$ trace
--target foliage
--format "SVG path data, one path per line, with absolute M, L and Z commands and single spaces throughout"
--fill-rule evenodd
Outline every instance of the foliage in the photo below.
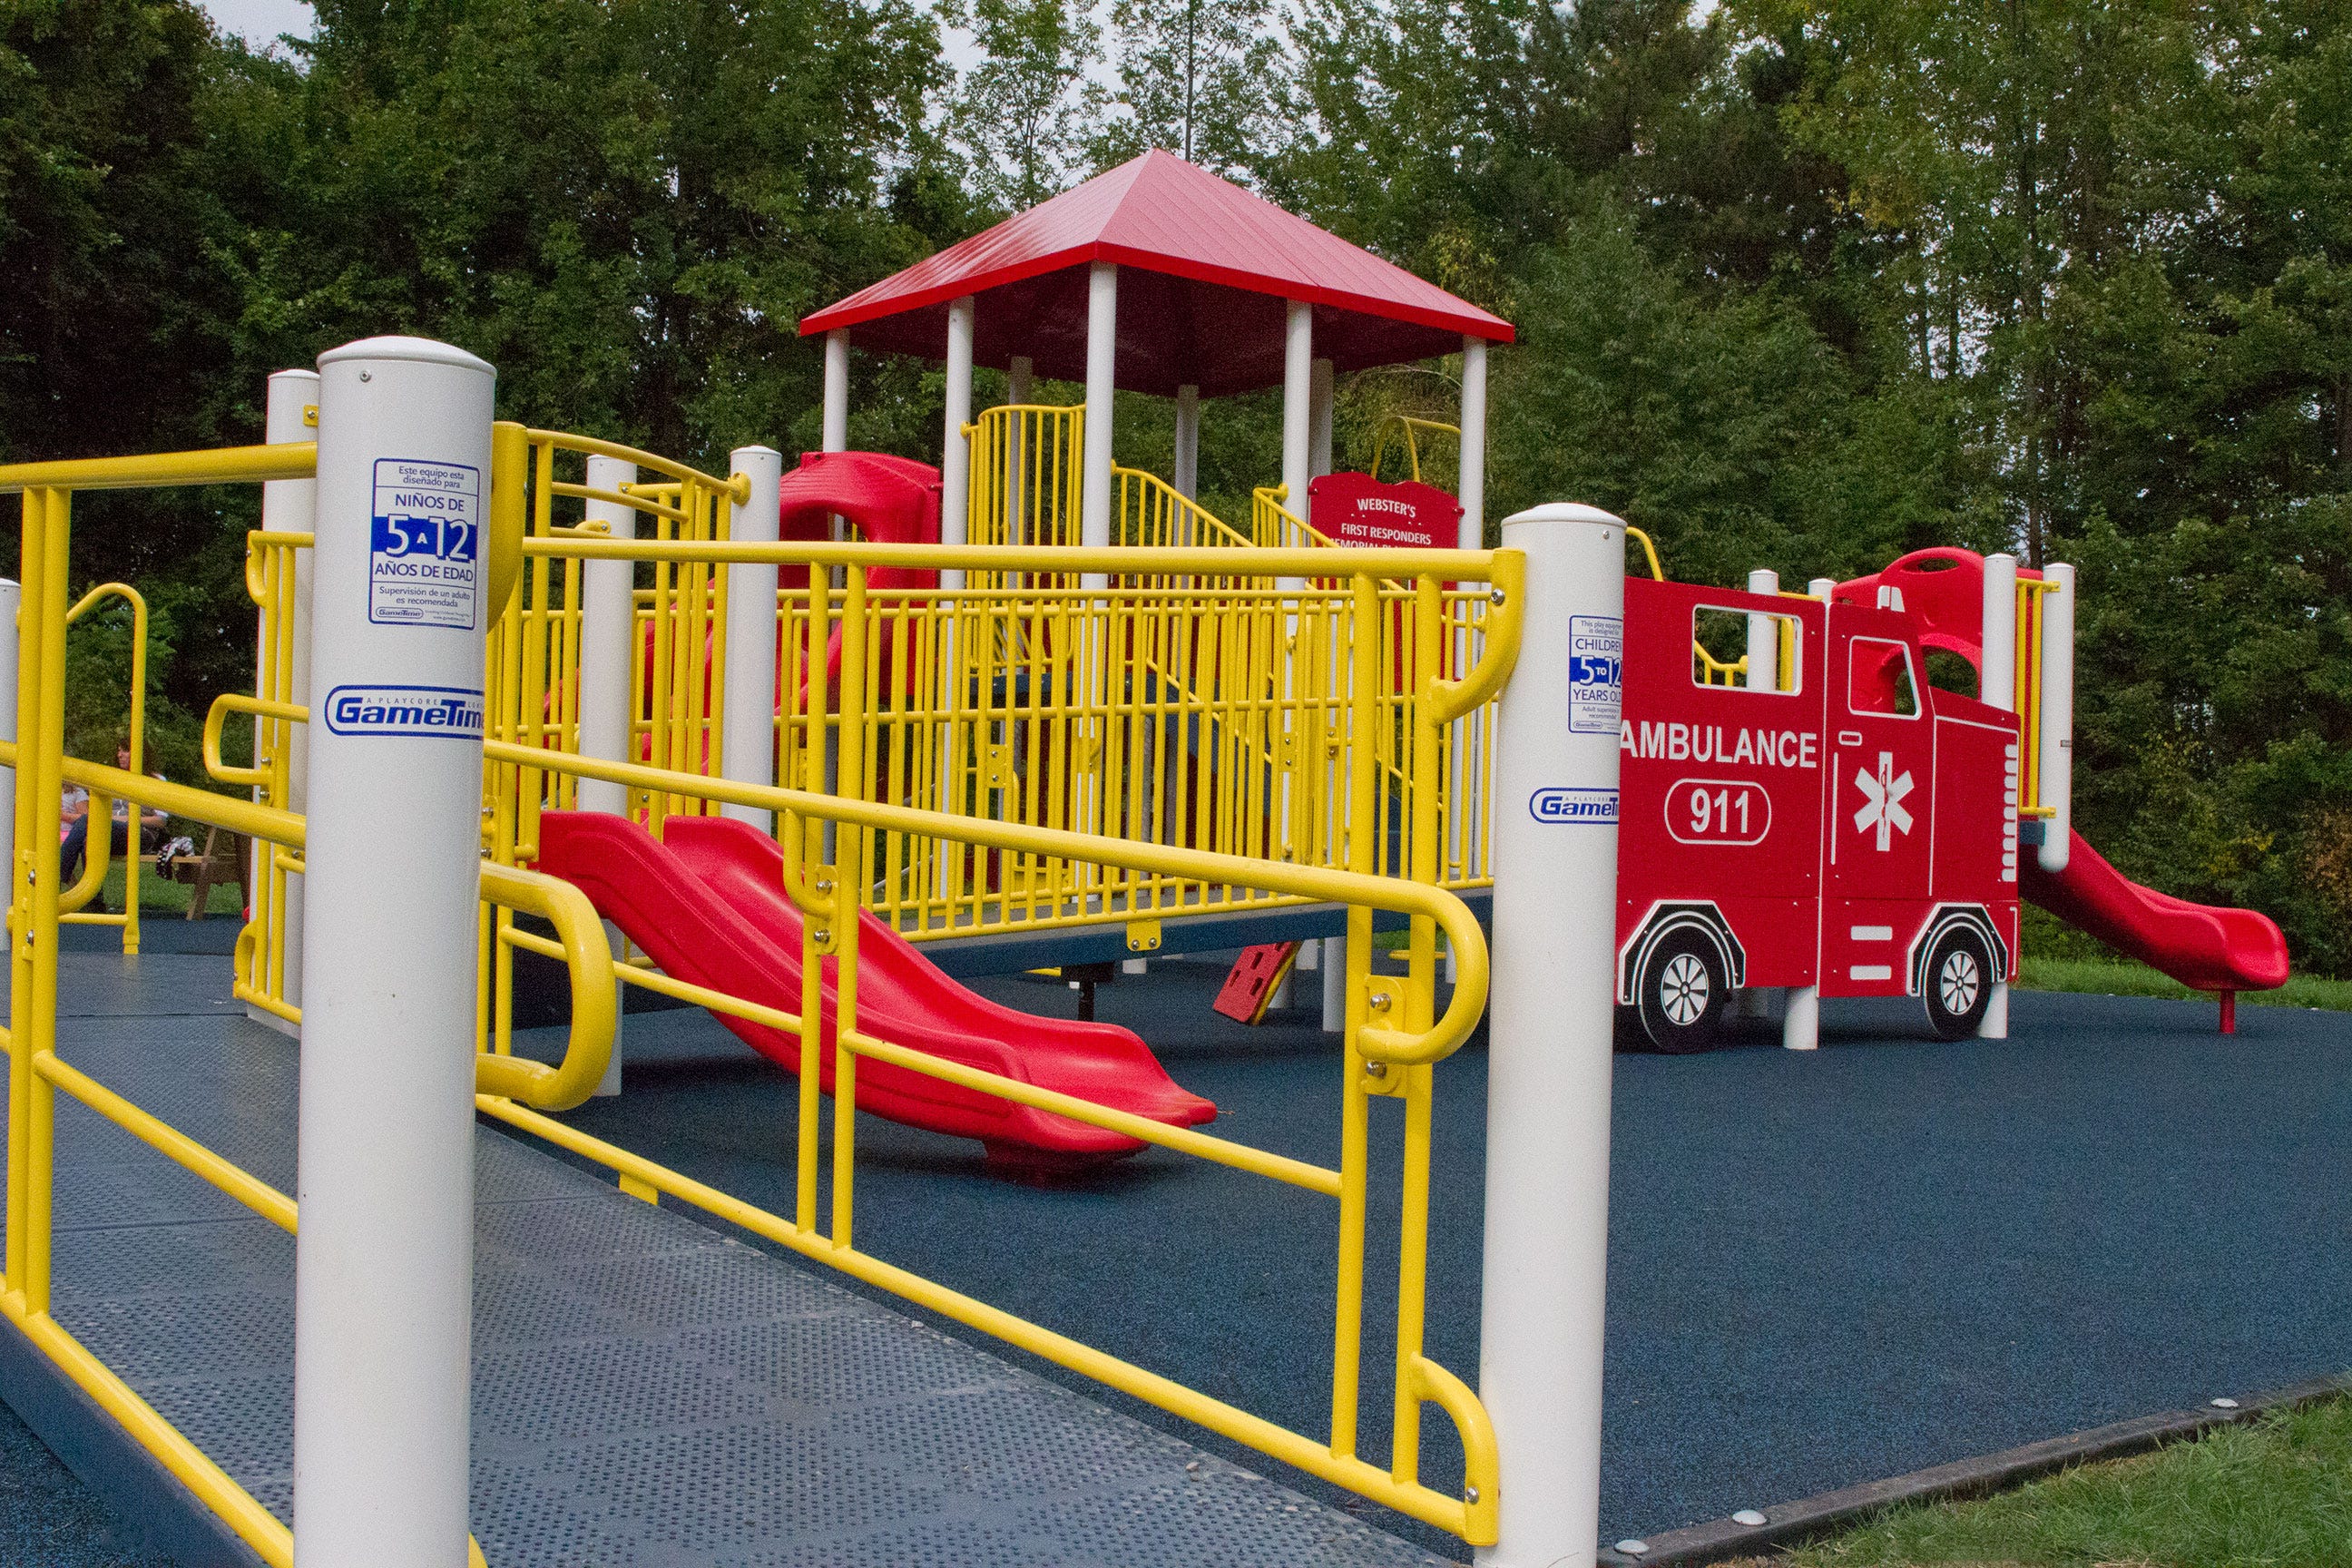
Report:
M 1009 214 L 1035 205 L 1066 184 L 1101 123 L 1106 94 L 1088 74 L 1100 54 L 1101 26 L 1093 16 L 1093 0 L 945 0 L 940 15 L 952 26 L 970 27 L 983 58 L 961 83 L 947 114 L 949 127 L 966 157 L 975 194 L 993 211 Z
M 1116 164 L 1153 147 L 1165 148 L 1210 171 L 1231 177 L 1244 173 L 1272 136 L 1283 61 L 1271 0 L 1116 0 L 1113 9 L 1120 86 L 1115 101 L 1127 113 L 1108 122 L 1097 141 L 1097 165 Z
M 1948 541 L 2082 566 L 2078 823 L 2126 872 L 2179 895 L 2255 904 L 2286 926 L 2299 966 L 2352 974 L 2352 12 L 2330 0 L 2039 0 L 1958 7 L 1930 0 L 1113 0 L 1111 64 L 1095 0 L 320 0 L 314 41 L 261 56 L 214 37 L 188 0 L 0 0 L 0 455 L 27 457 L 253 439 L 264 375 L 341 340 L 393 330 L 448 337 L 499 364 L 502 414 L 604 434 L 709 463 L 742 440 L 814 446 L 820 361 L 798 318 L 1076 180 L 1091 162 L 1170 141 L 1305 216 L 1517 322 L 1521 342 L 1494 357 L 1487 514 L 1556 497 L 1611 506 L 1655 533 L 1677 575 L 1725 583 L 1768 564 L 1790 580 L 1869 570 L 1902 550 Z M 158 732 L 186 734 L 212 691 L 245 683 L 248 616 L 238 579 L 249 492 L 91 497 L 77 505 L 78 569 L 141 584 L 168 635 L 154 661 Z M 856 359 L 852 441 L 935 459 L 942 401 L 934 365 Z M 1278 400 L 1265 394 L 1218 402 L 1202 419 L 1202 498 L 1233 513 L 1278 468 Z M 1363 463 L 1387 414 L 1452 418 L 1460 365 L 1444 361 L 1343 376 L 1335 416 L 1341 461 Z M 1121 459 L 1164 469 L 1171 426 L 1163 403 L 1120 399 Z M 941 55 L 940 21 L 965 29 L 979 56 L 959 79 Z M 79 690 L 120 691 L 91 630 Z

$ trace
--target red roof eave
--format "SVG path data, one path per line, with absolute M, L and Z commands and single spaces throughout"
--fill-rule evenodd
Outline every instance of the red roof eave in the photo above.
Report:
M 1363 315 L 1453 331 L 1506 345 L 1516 341 L 1515 328 L 1500 318 L 1472 307 L 1475 314 L 1424 307 L 1307 284 L 1276 290 L 1263 275 L 1103 241 L 1094 241 L 978 273 L 959 276 L 917 290 L 865 300 L 856 295 L 802 319 L 797 331 L 802 336 L 856 327 L 1097 260 L 1262 294 L 1271 294 Z

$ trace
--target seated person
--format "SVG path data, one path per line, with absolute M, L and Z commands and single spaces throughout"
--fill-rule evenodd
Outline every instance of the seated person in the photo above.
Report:
M 87 849 L 88 796 L 85 791 L 71 789 L 68 794 L 65 809 L 72 815 L 60 848 L 61 887 L 71 889 L 82 874 Z M 130 802 L 119 799 L 113 802 L 111 834 L 112 851 L 119 855 L 129 855 Z M 164 813 L 151 810 L 141 813 L 140 854 L 152 853 L 160 845 L 166 819 Z M 128 744 L 118 748 L 117 767 L 128 770 L 131 764 Z M 148 775 L 162 780 L 160 771 Z

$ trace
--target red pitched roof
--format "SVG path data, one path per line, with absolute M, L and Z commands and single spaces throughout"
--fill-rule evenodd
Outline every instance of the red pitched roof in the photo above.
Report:
M 1150 152 L 802 320 L 803 336 L 845 328 L 861 348 L 942 359 L 948 302 L 975 294 L 975 363 L 1004 369 L 1012 354 L 1029 353 L 1042 376 L 1084 379 L 1088 264 L 1100 259 L 1120 265 L 1118 385 L 1163 395 L 1190 382 L 1212 397 L 1278 384 L 1282 378 L 1284 300 L 1301 300 L 1315 307 L 1315 351 L 1344 371 L 1457 353 L 1464 334 L 1508 343 L 1515 330 L 1505 321 L 1164 151 Z

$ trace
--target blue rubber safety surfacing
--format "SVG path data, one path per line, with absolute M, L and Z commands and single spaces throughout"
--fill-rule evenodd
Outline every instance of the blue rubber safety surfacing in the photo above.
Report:
M 1829 1003 L 1819 1053 L 1784 1053 L 1764 1034 L 1706 1057 L 1616 1058 L 1602 1540 L 1682 1525 L 2137 1415 L 2342 1370 L 2352 1279 L 2338 1172 L 2352 1155 L 2352 1016 L 2244 1006 L 2235 1037 L 2218 1037 L 2211 1004 L 2017 993 L 2011 1041 L 1933 1042 L 1910 1004 Z M 860 1118 L 860 1247 L 1311 1434 L 1328 1424 L 1334 1209 L 1327 1200 L 1156 1150 L 1060 1188 L 1013 1184 L 985 1172 L 976 1145 Z M 789 1198 L 793 1087 L 700 1013 L 631 1018 L 626 1094 L 572 1113 L 585 1129 L 770 1207 Z M 1212 1131 L 1326 1163 L 1337 1157 L 1337 1059 L 1304 1011 L 1253 1031 L 1210 1014 L 1220 966 L 1156 961 L 1150 978 L 1102 987 L 1097 1015 L 1144 1033 L 1179 1081 L 1223 1109 Z M 1484 1047 L 1476 1041 L 1437 1069 L 1428 1352 L 1475 1382 L 1483 1173 Z M 1393 1301 L 1393 1247 L 1375 1247 L 1368 1297 L 1363 1453 L 1386 1454 L 1385 1342 Z M 1039 981 L 980 983 L 1014 1006 L 1069 1014 L 1069 993 Z M 1460 1462 L 1445 1422 L 1427 1414 L 1424 1475 L 1444 1487 Z M 1375 1173 L 1394 1171 L 1395 1107 L 1375 1101 Z M 1393 1179 L 1375 1176 L 1373 1236 L 1393 1222 Z M 1447 1539 L 1373 1510 L 1385 1527 L 1442 1551 Z M 1287 1475 L 1304 1491 L 1349 1507 L 1342 1494 Z
M 492 1564 L 754 1568 L 1024 1564 L 1050 1568 L 1288 1564 L 1432 1564 L 1436 1560 L 1403 1542 L 846 1289 L 816 1270 L 750 1248 L 484 1128 L 478 1131 L 473 1523 Z M 61 1095 L 57 1114 L 55 1317 L 282 1519 L 289 1516 L 293 1240 Z M 217 958 L 70 953 L 62 967 L 60 1049 L 71 1061 L 283 1191 L 293 1189 L 293 1044 L 213 1003 L 226 976 Z

